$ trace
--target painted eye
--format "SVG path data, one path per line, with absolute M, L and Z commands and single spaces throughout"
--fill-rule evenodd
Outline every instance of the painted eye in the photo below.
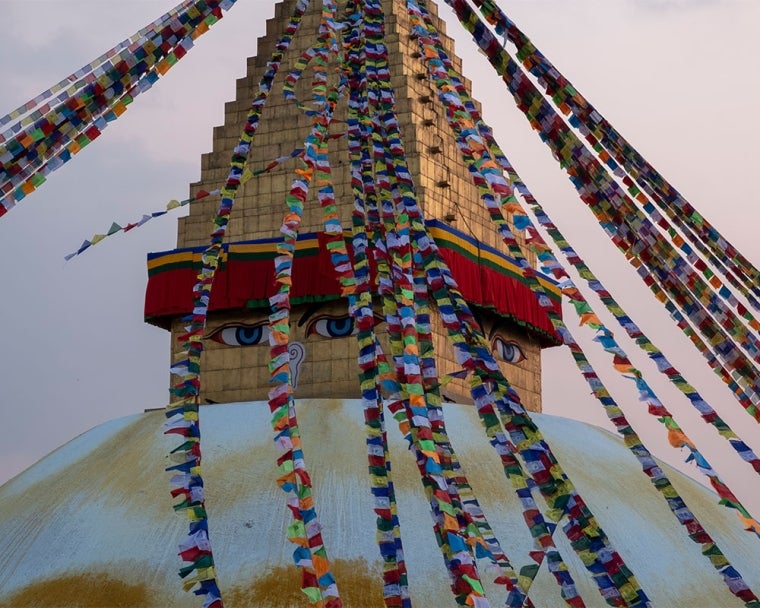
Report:
M 260 344 L 268 339 L 269 333 L 269 328 L 267 323 L 261 323 L 256 325 L 244 325 L 240 324 L 228 325 L 219 328 L 210 334 L 209 338 L 224 345 L 233 346 L 251 346 Z
M 356 333 L 353 317 L 347 316 L 337 317 L 323 317 L 315 319 L 308 324 L 306 331 L 307 336 L 315 334 L 325 337 L 329 337 L 333 338 L 350 336 Z
M 493 338 L 493 346 L 494 354 L 500 359 L 506 362 L 514 364 L 524 361 L 526 357 L 519 345 L 512 341 L 505 340 L 498 336 Z

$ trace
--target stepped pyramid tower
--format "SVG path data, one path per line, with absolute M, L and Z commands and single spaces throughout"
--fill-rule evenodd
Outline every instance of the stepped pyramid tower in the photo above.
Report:
M 356 365 L 360 353 L 329 255 L 325 253 L 324 217 L 313 185 L 307 197 L 293 263 L 290 370 L 298 416 L 298 435 L 273 434 L 267 400 L 270 384 L 267 318 L 274 274 L 275 240 L 280 239 L 284 203 L 302 166 L 299 154 L 311 126 L 312 72 L 306 69 L 293 88 L 300 107 L 283 97 L 284 82 L 301 68 L 297 59 L 310 51 L 320 25 L 320 1 L 304 14 L 262 114 L 225 236 L 205 326 L 200 418 L 203 429 L 203 487 L 195 486 L 186 497 L 205 506 L 190 510 L 191 532 L 170 507 L 185 494 L 169 495 L 164 467 L 179 477 L 195 474 L 176 461 L 176 442 L 161 433 L 165 412 L 153 411 L 104 424 L 70 442 L 0 489 L 0 605 L 49 607 L 88 606 L 176 607 L 200 604 L 176 578 L 183 559 L 193 564 L 181 573 L 187 587 L 204 596 L 204 607 L 239 606 L 286 608 L 316 604 L 330 607 L 495 605 L 546 606 L 646 606 L 719 606 L 750 605 L 727 593 L 715 569 L 673 519 L 670 510 L 617 439 L 589 425 L 541 414 L 540 350 L 559 343 L 551 325 L 501 243 L 471 181 L 421 57 L 404 1 L 383 0 L 385 35 L 397 117 L 417 201 L 429 231 L 481 326 L 500 368 L 524 404 L 616 548 L 589 552 L 603 533 L 595 528 L 595 541 L 577 533 L 578 521 L 563 513 L 557 526 L 546 524 L 522 487 L 514 491 L 505 479 L 505 462 L 490 445 L 499 439 L 485 434 L 445 329 L 442 311 L 431 306 L 430 332 L 444 404 L 430 416 L 437 440 L 445 448 L 450 504 L 440 497 L 443 489 L 420 485 L 420 473 L 437 473 L 394 427 L 387 430 L 392 476 L 372 417 L 360 398 Z M 301 1 L 280 2 L 225 114 L 225 123 L 214 130 L 213 150 L 202 158 L 201 180 L 190 187 L 197 201 L 179 224 L 177 249 L 149 255 L 145 320 L 172 332 L 172 362 L 182 358 L 186 318 L 194 313 L 192 293 L 219 203 L 212 194 L 228 179 L 230 160 L 276 43 Z M 670 478 L 735 564 L 759 563 L 758 547 L 703 487 L 671 470 Z M 329 142 L 337 215 L 343 230 L 351 226 L 353 206 L 345 97 L 337 101 Z M 286 499 L 280 488 L 294 478 L 283 457 L 283 445 L 309 465 L 299 478 L 299 496 Z M 442 534 L 436 517 L 453 526 L 449 509 L 468 523 L 468 546 L 454 534 Z M 457 71 L 462 67 L 431 2 L 431 18 Z M 626 596 L 617 594 L 595 567 L 607 571 Z M 748 583 L 760 586 L 760 571 L 743 570 Z M 550 280 L 539 278 L 551 298 L 559 293 Z M 529 590 L 529 600 L 508 592 L 517 585 Z M 388 353 L 389 335 L 379 325 L 379 341 Z M 443 505 L 430 526 L 433 498 Z M 208 532 L 196 526 L 208 513 Z
M 438 236 L 439 245 L 455 256 L 461 270 L 454 277 L 477 295 L 480 318 L 486 322 L 493 344 L 514 362 L 501 364 L 528 409 L 540 411 L 540 349 L 557 343 L 548 320 L 519 276 L 515 262 L 501 259 L 504 247 L 469 175 L 425 67 L 403 3 L 386 3 L 386 41 L 401 133 L 420 209 Z M 300 55 L 312 46 L 321 13 L 314 7 L 306 15 L 273 86 L 258 126 L 248 167 L 256 171 L 302 147 L 312 121 L 301 108 L 283 97 L 282 87 Z M 203 158 L 201 179 L 190 194 L 217 189 L 227 176 L 231 154 L 238 142 L 241 128 L 285 20 L 292 12 L 295 2 L 278 3 L 276 17 L 268 22 L 268 34 L 259 41 L 259 55 L 249 60 L 247 76 L 238 81 L 236 100 L 226 105 L 225 124 L 214 131 L 214 150 Z M 278 236 L 283 214 L 283 202 L 292 184 L 294 159 L 245 183 L 238 195 L 226 237 L 231 244 L 270 239 L 269 251 L 274 258 L 273 238 Z M 267 348 L 234 350 L 212 342 L 205 350 L 203 398 L 216 402 L 264 399 L 268 389 Z M 307 353 L 298 380 L 299 397 L 348 397 L 357 395 L 355 343 L 346 339 L 330 346 L 325 339 Z M 240 268 L 235 259 L 251 259 L 254 255 L 243 245 L 232 247 L 229 268 L 214 299 L 227 289 L 227 302 L 217 305 L 208 329 L 213 330 L 241 321 L 241 311 L 250 323 L 263 320 L 268 304 L 254 285 L 263 286 L 258 267 Z M 177 251 L 167 257 L 151 259 L 152 283 L 149 287 L 147 314 L 151 322 L 168 325 L 174 312 L 175 355 L 182 351 L 175 337 L 185 331 L 176 311 L 186 314 L 191 310 L 188 292 L 174 292 L 167 286 L 192 275 L 177 270 Z M 336 110 L 331 132 L 336 137 L 330 143 L 335 196 L 342 227 L 350 228 L 353 200 L 345 130 L 346 100 L 344 95 Z M 192 247 L 198 264 L 217 207 L 216 198 L 193 206 L 189 216 L 180 220 L 178 245 L 187 263 Z M 442 325 L 434 317 L 432 333 L 439 373 L 444 376 L 459 369 Z M 321 211 L 314 186 L 307 200 L 300 232 L 313 235 L 323 230 Z M 313 303 L 337 297 L 324 282 L 311 277 L 310 292 L 294 299 Z M 465 381 L 454 378 L 447 388 L 448 398 L 469 399 Z M 313 258 L 302 263 L 313 265 L 307 270 L 293 269 L 302 277 L 321 272 L 324 278 L 331 272 Z M 311 76 L 307 71 L 298 81 L 296 98 L 309 100 Z M 455 57 L 451 39 L 443 35 L 447 52 L 461 74 L 461 61 Z M 444 33 L 446 25 L 435 16 L 436 29 Z M 485 270 L 501 263 L 497 273 Z

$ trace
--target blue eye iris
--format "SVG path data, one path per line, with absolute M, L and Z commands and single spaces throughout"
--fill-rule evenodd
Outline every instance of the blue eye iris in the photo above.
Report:
M 499 337 L 495 337 L 493 340 L 493 349 L 497 358 L 509 363 L 518 363 L 526 359 L 526 357 L 519 345 L 514 342 L 505 340 Z
M 307 335 L 317 334 L 324 337 L 332 337 L 332 338 L 349 336 L 355 333 L 353 317 L 348 316 L 334 318 L 330 317 L 326 317 L 313 321 L 309 326 L 307 330 Z
M 342 319 L 326 319 L 326 329 L 329 334 L 336 337 L 347 336 L 353 333 L 354 324 L 353 319 L 349 317 L 346 317 Z
M 263 332 L 261 326 L 254 327 L 238 327 L 235 331 L 235 338 L 238 343 L 244 346 L 258 344 L 261 340 Z
M 228 325 L 214 331 L 209 337 L 211 339 L 222 344 L 230 346 L 251 346 L 260 344 L 268 338 L 269 330 L 268 325 L 264 323 L 256 325 Z

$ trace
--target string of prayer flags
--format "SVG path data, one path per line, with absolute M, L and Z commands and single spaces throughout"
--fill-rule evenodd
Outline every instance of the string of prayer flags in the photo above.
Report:
M 314 113 L 312 128 L 305 142 L 304 161 L 306 170 L 296 170 L 297 175 L 286 198 L 287 210 L 280 229 L 284 239 L 277 243 L 277 256 L 275 260 L 275 282 L 279 290 L 270 299 L 270 376 L 272 387 L 269 392 L 269 403 L 276 444 L 282 448 L 278 459 L 279 485 L 289 495 L 288 504 L 294 520 L 288 529 L 288 539 L 298 546 L 294 554 L 294 561 L 302 570 L 302 590 L 312 603 L 330 608 L 339 608 L 342 604 L 335 580 L 331 572 L 311 491 L 311 482 L 305 465 L 296 413 L 290 367 L 289 334 L 290 291 L 292 283 L 292 267 L 295 247 L 309 184 L 316 175 L 320 186 L 319 195 L 325 209 L 329 211 L 332 194 L 329 184 L 329 165 L 320 164 L 328 137 L 328 128 L 337 99 L 337 92 L 324 99 L 318 112 Z M 330 36 L 330 27 L 325 22 L 324 13 L 335 13 L 335 4 L 325 0 L 315 56 L 327 54 L 327 40 Z M 326 71 L 315 69 L 314 82 L 324 84 L 327 79 Z
M 760 310 L 760 306 L 751 294 L 760 295 L 760 272 L 732 245 L 667 182 L 642 156 L 551 63 L 509 17 L 504 14 L 494 0 L 474 0 L 488 22 L 495 27 L 496 32 L 514 44 L 517 49 L 516 57 L 537 80 L 561 111 L 570 118 L 570 123 L 580 130 L 608 167 L 623 179 L 623 183 L 646 208 L 657 224 L 662 217 L 651 213 L 651 205 L 641 191 L 645 192 L 681 231 L 689 237 L 691 245 L 700 251 L 731 284 L 745 295 L 756 310 Z M 670 235 L 698 269 L 702 270 L 692 257 L 691 248 L 676 237 L 675 231 L 669 231 Z
M 174 472 L 171 482 L 174 487 L 171 493 L 174 498 L 182 499 L 173 508 L 178 511 L 185 510 L 190 522 L 188 536 L 179 546 L 179 556 L 190 564 L 180 569 L 180 575 L 185 581 L 182 586 L 189 590 L 198 584 L 206 598 L 203 604 L 213 608 L 221 608 L 221 594 L 217 585 L 213 556 L 209 539 L 201 472 L 200 433 L 198 422 L 197 409 L 176 406 L 166 412 L 168 420 L 165 426 L 165 434 L 179 434 L 185 441 L 172 451 L 170 458 L 179 464 L 167 467 L 167 471 Z M 174 395 L 182 401 L 192 401 L 194 386 L 186 386 L 183 382 L 172 389 Z M 192 578 L 187 577 L 195 572 Z
M 194 289 L 194 313 L 185 319 L 187 333 L 180 337 L 187 354 L 186 359 L 171 368 L 180 374 L 181 380 L 170 389 L 173 399 L 166 414 L 172 423 L 167 432 L 180 432 L 187 440 L 172 451 L 171 457 L 185 459 L 180 464 L 168 467 L 168 471 L 179 470 L 184 474 L 172 477 L 172 496 L 185 498 L 175 508 L 186 510 L 190 523 L 188 537 L 180 546 L 180 557 L 191 564 L 180 569 L 179 575 L 184 579 L 183 588 L 187 590 L 195 589 L 196 594 L 204 596 L 204 608 L 223 608 L 221 593 L 217 584 L 212 551 L 208 535 L 207 515 L 202 488 L 200 430 L 198 417 L 200 389 L 200 360 L 202 349 L 202 336 L 205 323 L 204 306 L 208 305 L 215 261 L 218 259 L 211 251 L 211 255 L 204 254 L 204 268 Z M 180 421 L 191 421 L 188 426 Z
M 154 218 L 163 216 L 170 211 L 190 204 L 211 195 L 219 195 L 221 191 L 217 189 L 210 192 L 203 190 L 198 191 L 195 195 L 187 199 L 180 201 L 173 199 L 166 204 L 165 210 L 144 214 L 139 221 L 127 223 L 124 227 L 114 222 L 107 232 L 95 235 L 88 240 L 85 240 L 77 250 L 68 254 L 63 258 L 67 261 L 82 253 L 91 246 L 97 244 L 105 238 L 113 235 L 119 232 L 128 232 L 143 225 Z
M 0 217 L 44 183 L 50 173 L 67 163 L 73 156 L 99 136 L 106 127 L 124 112 L 137 95 L 151 88 L 153 84 L 185 55 L 197 38 L 222 17 L 222 12 L 232 7 L 237 0 L 196 0 L 193 4 L 165 18 L 158 34 L 149 39 L 143 36 L 143 45 L 130 45 L 128 57 L 118 62 L 93 81 L 85 84 L 32 124 L 12 135 L 0 144 Z
M 55 102 L 62 102 L 78 90 L 98 78 L 121 61 L 128 61 L 132 56 L 134 49 L 144 41 L 157 35 L 164 24 L 177 17 L 192 5 L 195 0 L 184 0 L 183 2 L 94 60 L 4 116 L 0 118 L 0 128 L 7 129 L 0 134 L 0 144 L 13 134 L 19 133 L 22 127 L 28 126 L 51 110 L 51 105 L 47 101 L 57 94 Z M 9 128 L 5 126 L 16 120 Z
M 90 240 L 85 240 L 77 250 L 63 257 L 67 261 L 82 253 L 91 246 L 120 231 L 127 232 L 146 223 L 152 219 L 165 215 L 169 211 L 188 205 L 209 196 L 218 196 L 221 192 L 220 188 L 210 191 L 200 190 L 193 196 L 181 201 L 173 200 L 167 203 L 165 210 L 154 212 L 150 214 L 144 214 L 140 220 L 128 224 L 123 227 L 114 222 L 106 233 L 94 235 Z M 271 171 L 290 159 L 297 158 L 303 155 L 303 149 L 294 149 L 290 154 L 279 157 L 271 161 L 262 168 L 254 171 L 246 168 L 240 179 L 240 186 L 244 185 L 252 178 Z M 333 134 L 330 138 L 341 138 L 344 134 Z
M 233 152 L 230 170 L 224 186 L 221 190 L 221 200 L 214 222 L 209 245 L 202 255 L 203 266 L 193 289 L 193 313 L 185 318 L 187 332 L 178 338 L 186 352 L 186 358 L 172 368 L 182 373 L 182 380 L 169 391 L 178 400 L 169 406 L 172 416 L 182 416 L 196 422 L 193 439 L 194 471 L 197 485 L 202 485 L 200 474 L 200 432 L 198 428 L 198 415 L 200 388 L 200 364 L 207 316 L 214 276 L 219 264 L 223 241 L 235 198 L 262 110 L 283 58 L 309 4 L 308 0 L 299 0 L 286 29 L 277 44 L 268 68 L 259 85 L 259 92 L 250 109 L 238 144 Z M 183 585 L 188 590 L 197 584 L 196 593 L 206 596 L 204 607 L 210 601 L 219 603 L 212 608 L 222 608 L 222 602 L 213 568 L 198 569 L 198 574 Z M 207 531 L 207 515 L 204 508 L 194 508 L 190 512 L 195 519 L 191 520 L 190 535 L 194 534 L 199 527 Z M 208 557 L 202 556 L 205 562 L 212 559 L 209 547 Z M 187 571 L 183 569 L 179 574 L 184 577 Z
M 406 564 L 403 551 L 396 498 L 388 452 L 385 424 L 385 393 L 389 402 L 397 405 L 389 409 L 392 416 L 403 413 L 400 409 L 400 386 L 383 353 L 374 331 L 375 317 L 373 308 L 369 258 L 369 240 L 365 226 L 369 224 L 365 202 L 374 193 L 368 144 L 370 136 L 369 102 L 361 87 L 366 81 L 366 66 L 362 60 L 361 34 L 355 25 L 346 29 L 344 36 L 344 52 L 349 72 L 355 76 L 349 79 L 347 132 L 351 177 L 351 189 L 354 200 L 352 216 L 352 244 L 354 253 L 353 266 L 355 290 L 349 297 L 349 310 L 353 316 L 357 332 L 359 379 L 364 413 L 369 470 L 376 515 L 376 539 L 383 564 L 383 598 L 386 607 L 411 608 Z M 355 24 L 362 16 L 356 2 L 348 2 L 346 8 L 347 22 Z M 404 417 L 399 423 L 406 430 L 409 421 Z

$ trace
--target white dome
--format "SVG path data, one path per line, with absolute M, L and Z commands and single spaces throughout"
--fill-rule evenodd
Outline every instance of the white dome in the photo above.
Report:
M 173 511 L 167 472 L 167 454 L 177 442 L 163 435 L 164 412 L 151 412 L 105 423 L 76 438 L 0 488 L 0 605 L 19 607 L 110 606 L 172 607 L 200 605 L 200 600 L 182 590 L 177 571 L 183 565 L 176 548 L 187 532 L 186 517 Z M 299 590 L 300 578 L 285 531 L 290 521 L 284 494 L 275 483 L 277 450 L 273 443 L 267 403 L 253 402 L 204 407 L 200 412 L 211 542 L 226 606 L 290 607 L 309 605 Z M 677 522 L 632 455 L 614 436 L 593 426 L 553 416 L 532 414 L 561 464 L 656 607 L 743 606 L 724 586 L 722 579 Z M 345 606 L 381 606 L 380 558 L 376 544 L 361 405 L 358 400 L 297 400 L 307 467 L 313 479 L 317 511 L 324 527 L 323 536 Z M 522 512 L 472 407 L 447 403 L 445 413 L 450 437 L 485 513 L 516 569 L 530 561 L 531 539 L 522 519 Z M 389 429 L 401 527 L 413 605 L 455 606 L 442 558 L 434 540 L 428 507 L 416 467 L 397 429 Z M 760 545 L 710 491 L 668 467 L 673 484 L 748 584 L 760 589 Z M 554 537 L 588 606 L 606 605 L 558 527 Z M 544 564 L 529 595 L 537 606 L 562 606 L 559 591 Z M 505 592 L 491 585 L 489 596 L 492 606 L 504 605 Z M 495 573 L 481 565 L 481 579 L 493 580 Z

